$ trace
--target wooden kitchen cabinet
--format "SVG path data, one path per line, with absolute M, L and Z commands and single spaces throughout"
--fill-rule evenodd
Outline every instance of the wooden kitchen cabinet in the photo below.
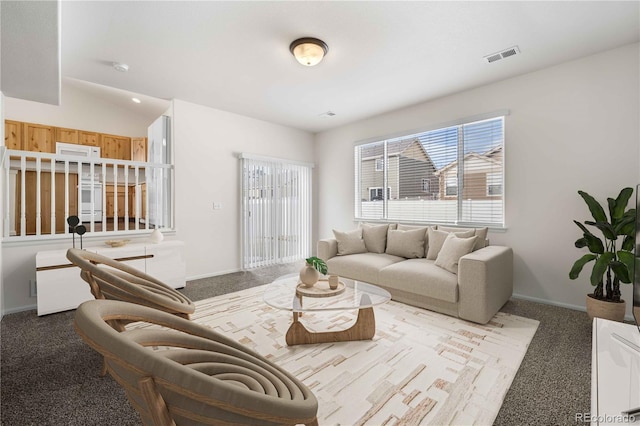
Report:
M 139 199 L 140 206 L 139 219 L 146 218 L 146 184 L 141 184 L 137 186 L 130 186 L 129 193 L 129 204 L 130 208 L 129 213 L 130 217 L 135 218 L 137 210 L 136 201 L 136 194 L 139 192 L 140 201 Z
M 125 189 L 124 185 L 117 185 L 117 195 L 115 191 L 114 185 L 106 185 L 105 191 L 106 193 L 106 199 L 105 201 L 107 218 L 108 217 L 114 218 L 114 212 L 115 202 L 117 198 L 117 216 L 122 219 L 125 215 L 125 204 L 128 204 L 128 200 L 125 196 Z
M 75 144 L 79 144 L 79 137 L 78 130 L 74 129 L 62 128 L 55 128 L 55 142 L 61 142 Z
M 35 171 L 26 171 L 25 177 L 26 236 L 36 234 L 37 180 L 37 175 Z M 51 172 L 41 172 L 40 178 L 41 184 L 41 193 L 40 197 L 41 209 L 41 234 L 47 234 L 51 233 Z M 66 225 L 65 204 L 65 173 L 55 173 L 55 233 L 64 233 Z M 68 192 L 69 202 L 69 215 L 77 215 L 78 203 L 77 174 L 69 174 Z M 15 228 L 18 236 L 21 231 L 21 194 L 22 172 L 18 170 L 16 182 L 16 200 L 15 213 L 16 221 Z
M 21 122 L 9 120 L 5 120 L 5 146 L 9 149 L 18 150 L 22 150 L 23 128 L 23 123 Z
M 55 140 L 54 127 L 31 123 L 23 123 L 23 149 L 29 151 L 55 153 Z
M 100 137 L 99 133 L 93 132 L 89 132 L 80 130 L 78 133 L 79 144 L 83 145 L 98 146 L 100 145 Z
M 101 134 L 101 157 L 107 158 L 127 160 L 131 160 L 131 138 L 127 137 L 113 135 Z
M 147 162 L 147 138 L 143 137 L 135 137 L 131 139 L 131 160 L 134 161 Z

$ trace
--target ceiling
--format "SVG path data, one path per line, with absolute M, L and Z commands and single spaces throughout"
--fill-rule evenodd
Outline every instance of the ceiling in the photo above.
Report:
M 640 40 L 640 2 L 571 2 L 338 2 L 326 1 L 274 2 L 214 1 L 179 2 L 159 1 L 64 1 L 61 5 L 61 58 L 62 76 L 162 99 L 175 98 L 313 132 L 322 131 L 364 118 L 532 71 Z M 318 37 L 329 45 L 329 53 L 317 67 L 305 67 L 297 63 L 288 50 L 291 41 L 302 36 Z M 489 64 L 482 57 L 518 45 L 521 54 Z M 124 62 L 131 68 L 124 74 L 113 69 L 112 62 Z M 336 113 L 333 117 L 322 116 L 327 110 Z

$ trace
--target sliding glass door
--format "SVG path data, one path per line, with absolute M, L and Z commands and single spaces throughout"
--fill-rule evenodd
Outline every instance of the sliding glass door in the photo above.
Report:
M 257 157 L 242 153 L 241 157 L 242 237 L 242 268 L 247 269 L 294 261 L 308 257 L 311 253 L 311 216 L 312 164 L 293 163 L 277 159 Z

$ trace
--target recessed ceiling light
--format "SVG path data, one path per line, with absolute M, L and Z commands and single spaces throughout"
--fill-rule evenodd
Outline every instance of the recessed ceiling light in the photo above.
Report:
M 134 97 L 130 99 L 135 103 L 139 103 L 137 104 L 141 103 L 141 100 L 137 98 Z
M 129 66 L 128 65 L 124 63 L 120 63 L 114 62 L 112 65 L 114 69 L 120 72 L 127 72 L 129 68 Z

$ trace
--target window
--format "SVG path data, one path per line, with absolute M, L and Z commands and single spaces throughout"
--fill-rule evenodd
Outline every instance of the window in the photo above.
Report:
M 278 159 L 257 157 L 241 153 L 242 171 L 241 181 L 242 217 L 242 268 L 248 269 L 303 259 L 311 255 L 311 209 L 312 165 L 308 164 L 293 163 Z
M 383 191 L 382 187 L 378 187 L 374 188 L 369 188 L 369 200 L 372 201 L 376 201 L 383 200 Z M 387 188 L 387 199 L 391 198 L 390 197 L 390 188 Z
M 422 191 L 428 193 L 430 192 L 430 180 L 426 178 L 423 178 L 422 181 Z
M 503 160 L 504 138 L 504 116 L 490 118 L 476 121 L 461 121 L 455 125 L 378 141 L 357 145 L 354 151 L 355 181 L 355 216 L 357 220 L 385 220 L 394 221 L 504 226 L 504 164 Z M 387 188 L 386 198 L 382 193 L 382 188 Z

